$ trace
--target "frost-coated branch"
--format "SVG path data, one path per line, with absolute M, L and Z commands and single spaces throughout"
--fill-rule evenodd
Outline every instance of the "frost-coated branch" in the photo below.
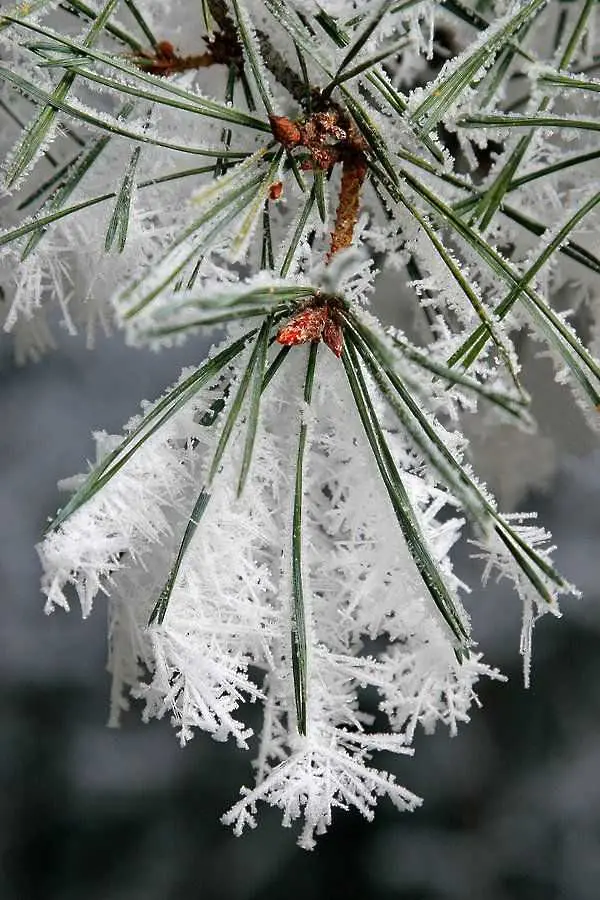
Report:
M 108 598 L 112 723 L 116 725 L 131 696 L 144 698 L 146 717 L 169 715 L 183 744 L 199 729 L 255 752 L 254 780 L 223 818 L 238 834 L 254 823 L 262 802 L 281 808 L 284 826 L 302 819 L 299 843 L 308 849 L 331 823 L 333 809 L 354 806 L 370 819 L 380 797 L 411 810 L 421 802 L 386 770 L 386 753 L 411 754 L 415 732 L 467 722 L 479 677 L 502 677 L 476 653 L 463 597 L 471 589 L 454 574 L 452 551 L 466 536 L 484 561 L 484 581 L 494 573 L 512 583 L 524 607 L 521 649 L 528 683 L 533 622 L 575 589 L 553 568 L 548 533 L 522 517 L 505 514 L 481 479 L 464 431 L 512 429 L 515 443 L 534 430 L 521 369 L 530 338 L 544 349 L 591 426 L 597 428 L 600 402 L 598 255 L 594 240 L 600 194 L 594 5 L 590 0 L 465 3 L 332 0 L 208 0 L 199 7 L 186 0 L 40 2 L 6 8 L 0 18 L 0 113 L 5 154 L 0 267 L 5 332 L 13 334 L 19 358 L 36 357 L 52 345 L 53 307 L 71 333 L 118 327 L 130 343 L 168 348 L 201 328 L 216 335 L 210 354 L 115 436 L 99 433 L 93 470 L 64 484 L 70 495 L 39 546 L 48 609 L 69 606 L 74 588 L 86 616 L 100 594 Z M 395 278 L 394 314 L 384 321 L 375 288 L 380 271 Z M 247 703 L 263 706 L 263 732 L 256 738 L 247 723 Z M 580 334 L 579 321 L 591 322 L 591 347 Z

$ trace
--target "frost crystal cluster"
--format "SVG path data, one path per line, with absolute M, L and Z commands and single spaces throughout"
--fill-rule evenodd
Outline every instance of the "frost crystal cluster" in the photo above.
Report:
M 526 517 L 504 513 L 481 480 L 464 431 L 534 430 L 522 378 L 522 349 L 534 340 L 593 427 L 600 407 L 599 258 L 595 238 L 600 198 L 599 83 L 594 0 L 322 0 L 33 0 L 3 7 L 0 19 L 0 114 L 4 154 L 0 267 L 4 331 L 13 335 L 18 358 L 35 357 L 50 347 L 56 318 L 72 332 L 119 327 L 131 344 L 168 347 L 205 328 L 215 335 L 211 353 L 115 435 L 97 434 L 97 465 L 64 485 L 71 493 L 40 544 L 47 609 L 68 606 L 74 590 L 86 616 L 99 592 L 108 598 L 113 725 L 132 696 L 143 702 L 146 717 L 168 715 L 183 744 L 199 729 L 253 751 L 254 774 L 224 819 L 238 833 L 253 825 L 263 802 L 280 808 L 285 826 L 299 820 L 300 845 L 310 848 L 331 823 L 334 809 L 356 807 L 369 818 L 378 799 L 387 796 L 401 810 L 421 802 L 385 769 L 390 753 L 409 754 L 415 731 L 467 721 L 479 676 L 499 677 L 477 654 L 450 557 L 458 540 L 471 539 L 488 575 L 511 581 L 523 605 L 522 651 L 527 679 L 533 622 L 573 589 L 553 568 L 548 534 Z M 387 320 L 378 304 L 377 279 L 394 273 L 393 307 Z M 262 729 L 256 736 L 248 724 L 249 703 L 261 705 Z

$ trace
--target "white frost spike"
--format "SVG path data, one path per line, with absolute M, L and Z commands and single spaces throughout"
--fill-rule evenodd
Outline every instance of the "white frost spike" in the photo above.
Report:
M 523 607 L 522 626 L 520 640 L 520 652 L 523 658 L 523 674 L 524 686 L 529 689 L 530 681 L 533 629 L 534 625 L 534 613 L 532 599 L 528 597 L 523 600 Z

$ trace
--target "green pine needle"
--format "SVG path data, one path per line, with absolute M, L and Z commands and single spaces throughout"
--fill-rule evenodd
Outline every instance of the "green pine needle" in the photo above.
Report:
M 115 241 L 118 252 L 123 252 L 126 242 L 131 210 L 132 195 L 134 188 L 135 175 L 141 149 L 139 145 L 134 149 L 120 187 L 113 212 L 107 230 L 105 238 L 105 249 L 108 253 L 112 248 Z
M 198 495 L 188 522 L 173 565 L 170 570 L 161 592 L 148 620 L 148 625 L 156 624 L 161 626 L 164 621 L 183 559 L 210 501 L 211 494 L 203 487 Z
M 296 711 L 296 723 L 299 734 L 307 735 L 308 701 L 307 689 L 308 659 L 308 647 L 302 566 L 302 523 L 304 458 L 307 438 L 307 423 L 302 418 L 300 427 L 296 466 L 292 530 L 292 587 L 293 607 L 291 637 L 292 669 L 293 673 Z M 311 402 L 316 366 L 318 343 L 313 341 L 309 346 L 308 358 L 304 388 L 304 403 L 309 406 Z

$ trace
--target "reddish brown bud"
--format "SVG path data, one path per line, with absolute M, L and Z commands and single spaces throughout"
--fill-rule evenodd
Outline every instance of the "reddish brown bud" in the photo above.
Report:
M 156 46 L 156 56 L 159 58 L 168 60 L 172 60 L 176 57 L 174 45 L 170 41 L 164 40 L 159 42 Z
M 287 117 L 283 116 L 276 116 L 272 115 L 269 118 L 273 135 L 278 142 L 288 149 L 296 146 L 301 143 L 302 136 L 301 131 L 297 124 Z
M 277 335 L 276 339 L 278 343 L 288 346 L 296 345 L 311 341 L 320 341 L 328 316 L 328 311 L 326 306 L 310 308 L 296 314 L 287 325 L 282 328 Z
M 269 196 L 270 200 L 274 201 L 278 200 L 281 196 L 283 191 L 283 184 L 280 180 L 270 185 L 269 190 Z

